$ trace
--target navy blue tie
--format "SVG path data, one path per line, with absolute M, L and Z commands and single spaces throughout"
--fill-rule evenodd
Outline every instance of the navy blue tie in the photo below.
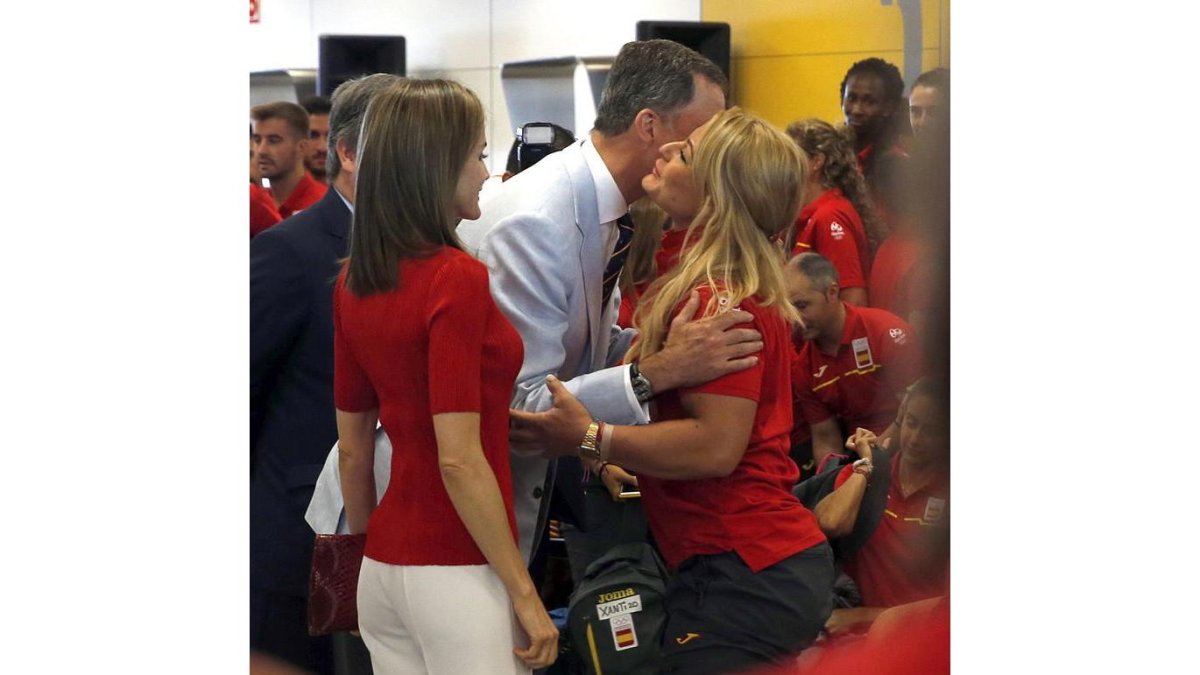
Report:
M 607 306 L 630 250 L 630 246 L 634 230 L 634 224 L 629 214 L 625 214 L 616 221 L 618 234 L 614 249 L 608 261 L 605 271 L 603 282 L 603 293 L 602 308 Z

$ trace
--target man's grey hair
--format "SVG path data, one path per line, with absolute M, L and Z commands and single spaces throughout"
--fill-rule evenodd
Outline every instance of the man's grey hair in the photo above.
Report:
M 695 92 L 694 75 L 699 75 L 719 86 L 728 98 L 729 83 L 724 74 L 715 63 L 691 49 L 674 41 L 658 39 L 630 42 L 623 46 L 613 62 L 598 108 L 594 129 L 606 136 L 617 135 L 629 129 L 639 111 L 648 108 L 669 119 L 693 100 Z
M 368 105 L 374 96 L 391 85 L 403 81 L 402 77 L 391 74 L 378 73 L 347 81 L 338 86 L 333 93 L 330 115 L 330 128 L 328 140 L 327 177 L 331 183 L 341 171 L 341 165 L 336 148 L 338 140 L 344 138 L 349 149 L 356 150 L 362 121 Z
M 830 260 L 818 253 L 810 251 L 799 254 L 788 261 L 788 266 L 799 272 L 809 279 L 816 291 L 824 293 L 830 289 L 833 284 L 839 283 L 837 269 Z

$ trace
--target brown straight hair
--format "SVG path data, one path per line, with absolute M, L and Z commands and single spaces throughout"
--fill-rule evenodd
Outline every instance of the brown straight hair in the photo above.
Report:
M 484 130 L 484 109 L 475 94 L 457 82 L 438 79 L 407 79 L 388 87 L 373 98 L 365 115 L 357 149 L 356 198 L 350 240 L 346 288 L 359 297 L 395 289 L 399 283 L 399 260 L 427 256 L 443 246 L 464 249 L 454 232 L 458 221 L 453 205 L 457 180 Z

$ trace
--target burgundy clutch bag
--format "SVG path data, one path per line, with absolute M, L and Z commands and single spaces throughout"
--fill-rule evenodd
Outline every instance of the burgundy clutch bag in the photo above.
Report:
M 358 620 L 356 600 L 357 586 L 366 538 L 366 534 L 317 534 L 315 541 L 309 585 L 308 616 L 308 632 L 312 637 L 336 632 L 353 631 L 358 629 Z

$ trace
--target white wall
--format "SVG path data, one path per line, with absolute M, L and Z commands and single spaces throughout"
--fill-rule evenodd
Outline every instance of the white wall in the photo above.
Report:
M 500 68 L 503 63 L 563 56 L 612 56 L 634 36 L 637 20 L 701 20 L 701 0 L 608 0 L 601 2 L 566 0 L 261 0 L 261 23 L 248 25 L 248 72 L 294 68 L 317 68 L 317 40 L 319 34 L 397 34 L 406 37 L 407 74 L 414 77 L 444 77 L 459 80 L 478 94 L 489 114 L 488 140 L 494 173 L 501 171 L 514 134 L 509 121 L 500 82 Z

